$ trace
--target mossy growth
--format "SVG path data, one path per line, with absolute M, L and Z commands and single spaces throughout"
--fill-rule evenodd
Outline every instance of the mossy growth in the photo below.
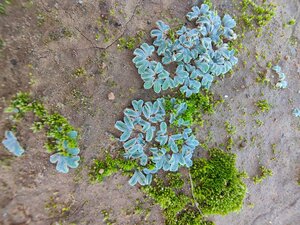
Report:
M 65 216 L 70 212 L 72 205 L 72 203 L 70 202 L 61 202 L 59 196 L 58 197 L 58 192 L 54 192 L 52 196 L 50 196 L 50 197 L 45 204 L 45 208 L 48 212 L 50 217 L 61 217 Z
M 176 28 L 173 28 L 169 29 L 169 30 L 167 35 L 173 43 L 176 41 L 178 35 L 176 33 L 177 28 L 176 30 Z
M 259 119 L 257 119 L 256 118 L 255 123 L 260 127 L 265 123 Z
M 6 14 L 6 10 L 7 6 L 11 4 L 11 0 L 3 0 L 0 4 L 0 16 L 2 13 L 2 15 Z
M 269 169 L 263 166 L 260 166 L 260 175 L 257 175 L 253 177 L 253 181 L 255 184 L 259 184 L 260 183 L 268 177 L 272 176 L 273 174 L 272 170 Z
M 236 155 L 234 154 L 224 152 L 219 149 L 211 149 L 209 152 L 210 159 L 195 159 L 194 164 L 191 169 L 191 174 L 195 190 L 194 194 L 197 201 L 202 212 L 206 215 L 216 214 L 225 215 L 231 212 L 239 211 L 242 207 L 246 192 L 246 186 L 241 179 L 246 177 L 245 174 L 238 171 L 235 165 L 236 161 Z
M 236 132 L 236 127 L 234 125 L 230 124 L 230 122 L 229 121 L 225 121 L 225 128 L 228 134 L 230 135 L 234 135 Z
M 235 166 L 236 155 L 225 152 L 219 149 L 212 149 L 208 151 L 211 158 L 207 159 L 203 158 L 194 159 L 194 164 L 189 171 L 190 178 L 186 175 L 182 174 L 178 172 L 174 173 L 167 173 L 167 175 L 155 175 L 151 186 L 144 186 L 140 188 L 146 195 L 153 199 L 155 203 L 159 204 L 163 211 L 166 225 L 213 225 L 214 223 L 205 219 L 205 215 L 216 214 L 224 215 L 234 211 L 239 211 L 242 206 L 246 191 L 246 187 L 242 180 L 246 175 L 239 172 Z M 113 157 L 108 155 L 102 160 L 95 160 L 90 171 L 90 177 L 92 181 L 102 182 L 104 178 L 113 174 L 119 171 L 126 175 L 131 175 L 134 168 L 138 168 L 136 164 L 119 156 Z
M 134 50 L 137 46 L 141 44 L 142 41 L 145 36 L 145 32 L 143 31 L 139 31 L 136 35 L 132 37 L 128 36 L 122 37 L 118 40 L 118 46 L 117 44 L 118 49 L 124 50 L 122 49 Z
M 37 132 L 44 128 L 48 139 L 45 145 L 48 152 L 59 152 L 67 154 L 64 144 L 66 141 L 69 148 L 78 148 L 77 138 L 70 137 L 70 132 L 76 129 L 71 125 L 69 123 L 67 119 L 61 115 L 57 113 L 49 113 L 41 102 L 32 98 L 29 93 L 19 92 L 12 100 L 10 106 L 6 108 L 5 112 L 9 113 L 13 113 L 11 117 L 13 122 L 16 123 L 25 116 L 25 114 L 30 112 L 33 113 L 36 118 L 31 128 L 33 132 Z
M 241 4 L 242 10 L 241 20 L 243 21 L 245 28 L 243 29 L 249 29 L 256 30 L 256 27 L 259 27 L 258 31 L 260 31 L 262 27 L 267 25 L 275 15 L 276 6 L 272 3 L 267 3 L 263 2 L 262 4 L 258 4 L 256 3 L 252 0 L 242 0 L 240 4 Z
M 142 191 L 154 200 L 163 210 L 165 218 L 165 224 L 168 225 L 213 225 L 214 223 L 210 221 L 206 221 L 197 209 L 193 205 L 193 199 L 181 191 L 185 183 L 180 173 L 170 173 L 163 179 L 155 177 L 151 186 L 142 187 Z
M 212 3 L 212 0 L 204 0 L 203 3 L 203 4 L 207 4 L 211 9 L 213 5 Z
M 98 159 L 94 159 L 93 162 L 92 166 L 91 166 L 89 175 L 92 182 L 102 182 L 104 178 L 110 176 L 115 173 L 120 172 L 121 172 L 126 175 L 132 175 L 132 171 L 136 168 L 138 167 L 138 163 L 134 161 L 130 160 L 125 160 L 121 155 L 114 157 L 113 157 L 108 154 L 107 153 L 104 160 Z M 123 151 L 118 151 L 121 152 Z
M 292 25 L 291 26 L 296 24 L 296 20 L 295 19 L 291 19 L 288 23 L 288 25 Z
M 229 43 L 230 49 L 235 50 L 238 54 L 239 51 L 244 49 L 242 42 L 245 36 L 245 32 L 254 31 L 257 37 L 261 36 L 263 27 L 269 24 L 269 23 L 275 15 L 276 7 L 277 6 L 272 3 L 267 4 L 264 0 L 261 4 L 256 1 L 250 0 L 241 0 L 239 1 L 235 1 L 237 8 L 240 13 L 236 18 L 238 24 L 237 28 L 240 29 L 238 38 L 235 40 Z
M 203 121 L 204 123 L 203 116 L 205 114 L 209 114 L 209 115 L 214 113 L 214 110 L 217 105 L 223 102 L 223 99 L 221 99 L 217 100 L 211 92 L 205 92 L 203 93 L 193 94 L 191 97 L 187 98 L 183 95 L 180 95 L 176 97 L 176 104 L 185 103 L 187 104 L 187 110 L 183 113 L 177 117 L 177 121 L 181 118 L 185 120 L 185 121 L 189 121 L 191 125 L 198 125 L 203 126 Z M 173 108 L 171 104 L 170 97 L 166 102 L 166 107 L 165 105 L 166 112 L 172 112 L 171 108 Z M 176 125 L 176 120 L 175 123 Z
M 235 143 L 234 142 L 233 138 L 231 137 L 230 136 L 227 140 L 226 146 L 226 150 L 230 151 L 231 150 L 232 150 Z
M 85 75 L 86 73 L 86 71 L 84 67 L 78 67 L 78 68 L 74 70 L 72 74 L 77 77 L 81 77 Z
M 264 84 L 266 85 L 270 83 L 270 79 L 268 78 L 267 77 L 267 71 L 260 71 L 259 70 L 258 75 L 256 79 L 256 82 L 259 83 Z M 267 66 L 269 69 L 269 64 Z M 271 66 L 272 68 L 272 64 L 271 62 Z
M 106 225 L 111 225 L 116 224 L 116 220 L 115 219 L 111 219 L 110 216 L 109 212 L 107 210 L 103 209 L 102 211 L 101 209 L 101 213 L 103 216 L 103 223 L 104 221 Z
M 270 110 L 272 106 L 272 105 L 268 103 L 268 101 L 264 99 L 265 100 L 258 100 L 255 104 L 259 109 L 261 112 L 266 112 L 270 111 Z

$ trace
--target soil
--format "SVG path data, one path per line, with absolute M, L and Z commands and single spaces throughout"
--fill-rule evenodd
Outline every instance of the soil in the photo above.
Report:
M 149 31 L 154 28 L 157 20 L 164 20 L 174 26 L 181 22 L 185 22 L 185 16 L 195 1 L 177 0 L 128 0 L 122 1 L 106 0 L 61 1 L 51 0 L 14 0 L 6 8 L 6 15 L 0 15 L 0 38 L 6 43 L 0 50 L 0 119 L 0 136 L 4 138 L 4 131 L 9 128 L 8 116 L 4 111 L 12 97 L 19 91 L 28 91 L 35 97 L 41 100 L 50 111 L 57 111 L 67 118 L 73 126 L 79 129 L 81 136 L 80 144 L 82 161 L 80 167 L 67 174 L 59 174 L 49 160 L 49 155 L 43 146 L 45 138 L 43 133 L 33 134 L 29 127 L 33 119 L 29 114 L 17 127 L 17 137 L 27 153 L 16 159 L 0 145 L 0 224 L 8 225 L 27 224 L 39 225 L 62 224 L 106 224 L 110 221 L 116 224 L 165 224 L 161 209 L 144 196 L 138 187 L 131 187 L 128 183 L 128 179 L 120 174 L 113 175 L 100 184 L 91 183 L 88 176 L 89 168 L 95 158 L 101 158 L 108 152 L 117 151 L 120 146 L 114 139 L 118 134 L 114 127 L 115 120 L 121 119 L 123 109 L 128 107 L 132 99 L 152 100 L 159 96 L 152 91 L 144 90 L 142 82 L 132 62 L 133 55 L 131 50 L 118 49 L 118 38 L 136 35 L 138 31 L 145 31 L 143 41 L 150 42 Z M 224 216 L 214 216 L 210 218 L 218 225 L 298 225 L 300 220 L 300 186 L 296 183 L 300 178 L 300 119 L 293 116 L 291 111 L 300 105 L 300 0 L 272 0 L 278 5 L 275 18 L 263 31 L 262 36 L 257 38 L 253 32 L 247 32 L 243 41 L 244 49 L 239 52 L 239 63 L 232 76 L 227 76 L 213 85 L 212 90 L 216 95 L 223 96 L 225 102 L 217 107 L 215 114 L 205 118 L 207 122 L 203 128 L 199 130 L 198 139 L 203 142 L 211 132 L 210 147 L 217 146 L 227 141 L 228 135 L 225 130 L 224 122 L 228 121 L 238 129 L 234 137 L 235 143 L 232 152 L 237 153 L 238 168 L 247 172 L 250 178 L 245 180 L 248 190 L 243 209 L 239 212 Z M 266 62 L 277 61 L 287 75 L 288 89 L 280 90 L 256 82 L 257 73 L 265 70 L 272 84 L 276 84 L 276 74 L 266 67 Z M 213 0 L 214 6 L 220 13 L 233 13 L 237 10 L 231 0 Z M 254 184 L 251 178 L 258 174 L 260 165 L 265 166 L 273 171 L 273 176 L 266 179 L 260 184 Z M 265 98 L 273 106 L 268 113 L 253 114 L 257 109 L 254 102 Z M 297 24 L 283 26 L 291 19 L 295 19 Z M 258 127 L 256 120 L 261 120 L 264 124 Z M 109 213 L 109 219 L 103 215 L 105 211 Z M 109 99 L 110 92 L 115 96 Z M 198 154 L 203 150 L 199 147 Z

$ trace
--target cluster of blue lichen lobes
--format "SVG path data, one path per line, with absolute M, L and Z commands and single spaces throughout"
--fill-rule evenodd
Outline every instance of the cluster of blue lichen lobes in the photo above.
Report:
M 233 29 L 236 25 L 235 21 L 227 14 L 222 19 L 215 11 L 211 11 L 208 5 L 202 4 L 201 8 L 195 6 L 187 15 L 187 19 L 195 24 L 195 28 L 182 27 L 174 33 L 168 25 L 161 21 L 157 21 L 157 29 L 151 30 L 151 37 L 155 39 L 152 46 L 144 42 L 139 48 L 135 49 L 133 62 L 137 68 L 140 75 L 144 82 L 144 88 L 149 89 L 153 88 L 156 93 L 178 87 L 183 94 L 187 97 L 200 92 L 201 89 L 209 89 L 215 77 L 227 74 L 238 61 L 233 50 L 229 49 L 228 42 L 237 39 Z M 125 150 L 125 158 L 138 161 L 140 166 L 136 170 L 129 182 L 132 186 L 138 183 L 142 185 L 150 185 L 153 175 L 160 170 L 169 171 L 176 171 L 182 166 L 191 167 L 193 152 L 199 144 L 190 127 L 192 121 L 185 121 L 181 115 L 186 111 L 188 106 L 184 101 L 179 103 L 174 99 L 168 100 L 168 105 L 163 97 L 153 102 L 145 102 L 141 100 L 134 100 L 132 104 L 133 108 L 124 110 L 125 115 L 123 121 L 117 121 L 115 127 L 122 132 L 120 139 Z M 167 70 L 170 64 L 176 65 L 174 75 Z
M 68 173 L 69 171 L 69 167 L 72 168 L 77 168 L 79 165 L 80 157 L 78 154 L 80 153 L 80 149 L 76 146 L 70 147 L 70 145 L 69 141 L 65 140 L 61 142 L 64 150 L 63 152 L 57 152 L 50 156 L 50 162 L 55 164 L 56 162 L 56 170 L 62 173 Z M 68 133 L 69 138 L 74 141 L 76 141 L 78 134 L 76 133 L 78 132 L 73 130 Z
M 198 93 L 202 87 L 204 89 L 209 89 L 215 77 L 227 74 L 239 60 L 234 55 L 235 51 L 229 49 L 228 43 L 237 37 L 233 30 L 236 25 L 236 23 L 232 17 L 226 14 L 222 19 L 215 11 L 210 10 L 208 5 L 202 4 L 201 8 L 196 6 L 192 8 L 192 11 L 187 14 L 187 19 L 195 24 L 196 28 L 190 28 L 183 26 L 176 31 L 175 38 L 170 38 L 171 29 L 168 25 L 161 21 L 156 22 L 158 28 L 151 31 L 151 37 L 155 39 L 152 46 L 144 43 L 134 51 L 134 57 L 133 62 L 137 68 L 140 75 L 144 82 L 144 88 L 149 89 L 153 88 L 156 93 L 169 89 L 180 87 L 180 91 L 188 97 L 194 93 Z M 173 63 L 176 67 L 174 74 L 166 70 L 168 65 Z M 161 62 L 154 60 L 155 53 L 161 60 Z
M 142 185 L 149 185 L 152 180 L 152 174 L 156 174 L 159 170 L 170 171 L 177 171 L 182 166 L 188 167 L 192 166 L 192 156 L 195 149 L 199 143 L 193 134 L 188 121 L 185 121 L 181 118 L 177 118 L 188 108 L 185 103 L 176 104 L 175 98 L 170 100 L 172 111 L 167 113 L 165 99 L 160 98 L 153 102 L 145 102 L 142 100 L 136 100 L 132 101 L 133 108 L 128 108 L 124 110 L 124 117 L 123 121 L 117 121 L 115 127 L 122 132 L 120 140 L 123 144 L 125 151 L 124 157 L 133 160 L 138 160 L 140 167 L 136 169 L 133 176 L 128 182 L 132 185 L 138 183 Z
M 286 79 L 286 76 L 284 72 L 283 74 L 281 67 L 277 65 L 273 67 L 272 66 L 273 71 L 275 71 L 278 75 L 279 76 L 279 80 L 276 84 L 276 87 L 282 89 L 283 89 L 287 88 L 288 82 L 284 79 Z

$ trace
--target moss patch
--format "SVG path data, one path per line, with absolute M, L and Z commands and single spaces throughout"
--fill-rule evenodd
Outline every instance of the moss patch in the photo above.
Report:
M 231 212 L 239 211 L 242 207 L 246 192 L 246 186 L 241 179 L 246 175 L 244 173 L 240 173 L 235 166 L 236 158 L 236 154 L 226 153 L 219 149 L 213 149 L 209 151 L 210 158 L 209 160 L 203 159 L 195 159 L 193 167 L 191 169 L 191 173 L 195 188 L 195 197 L 203 213 L 208 215 L 215 214 L 225 215 Z

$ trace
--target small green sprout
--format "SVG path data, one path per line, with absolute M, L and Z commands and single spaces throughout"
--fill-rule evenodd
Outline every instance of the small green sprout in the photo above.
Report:
M 230 121 L 226 121 L 225 124 L 225 128 L 228 134 L 230 135 L 234 135 L 236 132 L 236 127 L 233 125 L 228 122 Z
M 296 20 L 295 19 L 291 19 L 288 23 L 288 25 L 295 25 L 296 24 Z
M 260 100 L 256 102 L 255 105 L 259 108 L 261 112 L 267 112 L 271 109 L 272 105 L 267 102 L 269 101 L 265 100 Z
M 255 121 L 258 126 L 260 127 L 265 123 L 259 119 L 256 119 Z
M 257 175 L 253 177 L 253 180 L 255 184 L 259 184 L 260 183 L 268 177 L 272 176 L 273 174 L 272 170 L 269 169 L 263 166 L 260 166 L 260 175 Z

